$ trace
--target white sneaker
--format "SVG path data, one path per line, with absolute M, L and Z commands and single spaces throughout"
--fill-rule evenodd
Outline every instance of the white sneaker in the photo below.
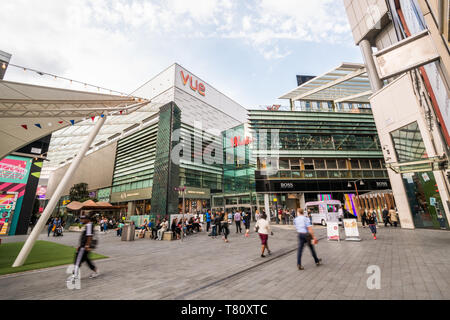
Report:
M 89 278 L 92 278 L 90 279 L 95 278 L 99 276 L 99 272 L 95 272 L 91 274 Z

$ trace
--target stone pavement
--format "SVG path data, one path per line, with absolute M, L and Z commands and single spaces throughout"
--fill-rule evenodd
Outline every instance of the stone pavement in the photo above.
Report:
M 82 267 L 81 290 L 69 290 L 66 286 L 66 266 L 0 277 L 0 299 L 212 299 L 216 300 L 299 299 L 450 299 L 450 232 L 431 230 L 404 230 L 397 228 L 379 228 L 378 240 L 373 240 L 368 229 L 360 228 L 362 242 L 330 242 L 322 239 L 317 246 L 318 255 L 323 259 L 323 266 L 316 267 L 308 248 L 304 248 L 303 263 L 306 269 L 300 272 L 296 267 L 296 233 L 292 226 L 273 226 L 274 236 L 268 240 L 273 255 L 261 259 L 259 238 L 254 232 L 249 239 L 234 233 L 234 228 L 230 228 L 230 242 L 226 244 L 220 239 L 212 239 L 204 232 L 190 236 L 182 243 L 178 241 L 158 241 L 141 239 L 131 242 L 123 242 L 115 236 L 115 232 L 99 235 L 100 241 L 97 252 L 109 256 L 109 259 L 95 261 L 102 273 L 97 279 L 88 279 L 90 271 L 86 266 Z M 366 282 L 369 276 L 366 271 L 370 265 L 380 266 L 381 274 L 381 289 L 368 290 Z M 64 237 L 55 238 L 42 234 L 39 238 L 65 244 L 76 245 L 79 233 L 65 233 Z M 318 238 L 324 238 L 326 231 L 321 226 L 315 226 Z M 4 238 L 3 242 L 24 241 L 24 236 Z

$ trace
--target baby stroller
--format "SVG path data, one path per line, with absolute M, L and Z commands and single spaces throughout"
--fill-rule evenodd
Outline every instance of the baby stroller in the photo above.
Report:
M 62 226 L 57 226 L 59 227 L 56 227 L 54 232 L 54 236 L 63 236 L 63 230 Z

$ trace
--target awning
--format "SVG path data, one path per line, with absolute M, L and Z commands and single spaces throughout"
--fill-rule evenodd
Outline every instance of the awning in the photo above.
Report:
M 282 96 L 278 99 L 288 99 L 294 101 L 300 100 L 319 101 L 350 102 L 370 103 L 368 98 L 372 95 L 370 84 L 364 64 L 348 63 L 343 63 L 338 67 L 328 72 L 321 76 L 316 77 L 306 82 Z
M 47 157 L 51 163 L 45 162 L 47 168 L 54 168 L 74 156 L 90 131 L 90 127 L 94 124 L 96 119 L 92 122 L 91 117 L 98 117 L 104 114 L 109 115 L 105 124 L 92 145 L 97 145 L 112 136 L 121 134 L 126 129 L 138 122 L 135 118 L 143 119 L 142 114 L 135 116 L 134 111 L 141 110 L 151 101 L 131 96 L 121 96 L 54 88 L 0 80 L 0 158 L 38 139 L 53 133 L 51 145 Z
M 95 202 L 92 200 L 88 200 L 82 203 L 77 201 L 73 201 L 69 203 L 66 207 L 67 209 L 72 211 L 87 210 L 97 210 L 101 211 L 116 210 L 122 208 L 118 206 L 114 206 L 109 203 L 105 202 Z
M 388 168 L 399 174 L 430 171 L 436 171 L 445 170 L 449 168 L 449 163 L 447 157 L 432 157 L 427 159 L 408 162 L 394 163 L 386 163 L 386 168 Z

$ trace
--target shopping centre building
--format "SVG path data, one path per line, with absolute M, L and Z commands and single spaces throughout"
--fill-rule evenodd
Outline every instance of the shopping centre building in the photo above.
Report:
M 422 228 L 449 229 L 450 215 L 450 171 L 448 166 L 450 153 L 450 39 L 448 19 L 449 15 L 449 1 L 417 0 L 362 1 L 356 0 L 344 0 L 346 9 L 355 42 L 361 49 L 367 71 L 374 94 L 370 98 L 376 125 L 397 206 L 402 227 L 409 228 Z

